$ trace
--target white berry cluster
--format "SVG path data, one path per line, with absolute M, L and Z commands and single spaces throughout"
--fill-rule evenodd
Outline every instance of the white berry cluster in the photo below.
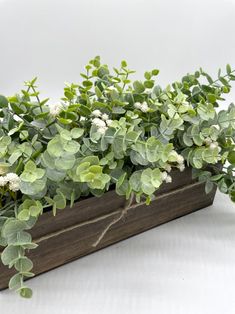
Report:
M 211 149 L 209 150 L 213 150 L 217 148 L 218 148 L 219 153 L 221 151 L 221 147 L 219 145 L 217 141 L 212 141 L 209 137 L 204 140 L 205 145 L 209 147 Z
M 166 182 L 167 183 L 171 183 L 172 181 L 172 177 L 165 171 L 161 173 L 162 180 Z
M 15 192 L 19 190 L 19 185 L 21 180 L 20 179 L 18 175 L 14 173 L 9 173 L 5 176 L 0 176 L 0 187 L 3 187 L 9 184 L 9 188 L 10 190 Z
M 172 169 L 172 168 L 170 164 L 166 164 L 165 166 L 165 170 L 169 173 Z
M 49 111 L 51 115 L 51 116 L 55 117 L 59 115 L 59 114 L 62 110 L 63 108 L 62 104 L 50 104 L 49 107 Z
M 145 113 L 149 111 L 150 108 L 149 107 L 147 103 L 146 102 L 140 103 L 141 102 L 136 102 L 134 105 L 135 108 L 140 110 Z
M 97 109 L 93 111 L 92 114 L 95 118 L 92 119 L 92 124 L 96 126 L 97 128 L 97 132 L 101 134 L 104 134 L 110 125 L 112 124 L 113 120 L 109 119 L 109 116 L 105 113 L 103 113 L 99 110 Z
M 170 161 L 178 163 L 177 164 L 176 167 L 182 172 L 185 168 L 184 162 L 184 158 L 175 151 L 172 151 L 169 156 L 172 160 Z M 169 174 L 169 173 L 172 169 L 171 165 L 168 162 L 164 167 L 166 171 L 163 171 L 161 174 L 162 180 L 166 182 L 166 183 L 170 183 L 172 182 L 172 178 Z
M 169 160 L 172 162 L 177 163 L 176 167 L 182 172 L 183 170 L 184 172 L 185 167 L 184 160 L 183 156 L 182 156 L 175 151 L 171 151 L 173 152 L 170 152 L 169 156 Z
M 184 171 L 185 168 L 184 159 L 181 155 L 178 155 L 177 158 L 177 163 L 178 163 L 177 167 L 181 172 Z

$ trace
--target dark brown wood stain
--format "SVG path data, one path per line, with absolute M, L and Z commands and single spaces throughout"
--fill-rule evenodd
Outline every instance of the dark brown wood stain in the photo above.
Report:
M 57 216 L 53 217 L 51 212 L 44 213 L 40 218 L 36 226 L 32 229 L 31 233 L 35 242 L 39 244 L 38 248 L 29 252 L 28 256 L 33 260 L 34 266 L 33 272 L 37 275 L 52 269 L 124 239 L 137 234 L 174 219 L 193 212 L 197 210 L 212 204 L 216 190 L 215 189 L 206 196 L 205 191 L 204 184 L 192 180 L 191 169 L 187 168 L 184 172 L 174 171 L 172 175 L 174 181 L 170 184 L 164 184 L 156 195 L 156 199 L 148 206 L 142 203 L 134 206 L 129 210 L 124 218 L 116 224 L 114 224 L 96 248 L 92 246 L 106 226 L 116 217 L 120 214 L 120 209 L 125 205 L 125 199 L 115 194 L 115 191 L 110 191 L 106 193 L 100 198 L 91 197 L 77 202 L 73 208 L 68 208 L 58 212 Z M 7 288 L 10 277 L 14 274 L 14 270 L 6 268 L 0 261 L 0 290 Z

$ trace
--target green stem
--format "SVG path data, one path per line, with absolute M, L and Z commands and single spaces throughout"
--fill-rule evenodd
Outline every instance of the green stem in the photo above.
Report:
M 41 113 L 43 113 L 43 112 L 40 100 L 38 94 L 37 96 L 37 91 L 36 91 L 34 86 L 32 85 L 31 87 L 33 91 L 35 94 L 35 96 L 37 100 Z

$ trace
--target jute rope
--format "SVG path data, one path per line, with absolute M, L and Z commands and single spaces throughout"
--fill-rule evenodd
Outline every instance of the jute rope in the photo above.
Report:
M 95 247 L 99 244 L 106 234 L 110 228 L 122 219 L 124 218 L 124 217 L 128 212 L 129 211 L 134 209 L 145 204 L 145 202 L 135 203 L 133 203 L 133 196 L 132 194 L 129 200 L 128 200 L 123 208 L 120 208 L 115 211 L 90 220 L 84 222 L 78 223 L 74 225 L 51 233 L 34 240 L 35 243 L 39 243 L 49 239 L 53 237 L 58 236 L 66 232 L 72 231 L 73 230 L 77 228 L 92 224 L 93 224 L 106 219 L 110 217 L 115 217 L 107 226 L 102 232 L 98 238 L 91 246 Z M 195 182 L 195 183 L 182 187 L 179 188 L 157 196 L 157 199 L 162 199 L 168 197 L 169 195 L 173 195 L 179 192 L 179 190 L 183 192 L 188 189 L 203 184 L 200 182 Z M 119 215 L 116 217 L 114 216 Z
M 123 209 L 121 210 L 120 211 L 120 215 L 107 225 L 107 226 L 103 231 L 99 237 L 96 242 L 94 242 L 92 246 L 95 247 L 99 244 L 105 235 L 111 227 L 122 219 L 127 213 L 131 206 L 133 202 L 134 194 L 132 193 L 130 198 L 126 203 Z

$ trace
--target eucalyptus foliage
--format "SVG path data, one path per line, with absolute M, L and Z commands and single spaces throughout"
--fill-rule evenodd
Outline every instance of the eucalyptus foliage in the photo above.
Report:
M 228 64 L 224 74 L 219 69 L 218 76 L 214 79 L 201 69 L 164 88 L 160 87 L 156 81 L 160 70 L 145 71 L 143 80 L 130 81 L 130 76 L 135 72 L 129 69 L 126 62 L 122 60 L 120 68 L 109 69 L 107 65 L 101 63 L 99 57 L 95 57 L 85 68 L 85 72 L 81 74 L 82 82 L 78 84 L 66 84 L 61 102 L 56 104 L 48 104 L 48 99 L 41 99 L 36 83 L 36 78 L 25 83 L 25 88 L 19 93 L 10 97 L 0 96 L 0 244 L 3 248 L 1 259 L 3 264 L 15 268 L 17 274 L 10 280 L 9 287 L 17 291 L 24 297 L 31 297 L 32 291 L 24 284 L 24 279 L 33 276 L 33 264 L 26 254 L 28 250 L 36 248 L 29 232 L 43 211 L 51 209 L 54 215 L 68 205 L 72 206 L 81 197 L 92 195 L 98 197 L 111 188 L 115 188 L 117 194 L 125 196 L 127 200 L 134 195 L 137 201 L 145 200 L 148 205 L 153 198 L 155 193 L 164 182 L 171 183 L 170 171 L 174 168 L 183 171 L 186 164 L 194 169 L 194 176 L 205 183 L 207 194 L 215 185 L 235 202 L 235 181 L 234 177 L 235 157 L 235 105 L 230 103 L 227 110 L 218 111 L 219 104 L 230 91 L 231 81 L 235 80 L 234 72 Z

